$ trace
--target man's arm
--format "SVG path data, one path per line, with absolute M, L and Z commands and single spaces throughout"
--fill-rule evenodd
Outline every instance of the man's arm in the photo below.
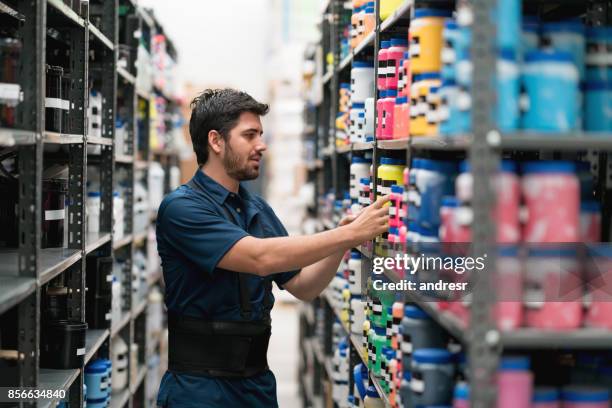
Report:
M 223 256 L 217 267 L 237 272 L 253 273 L 259 276 L 266 276 L 277 273 L 304 268 L 312 264 L 313 272 L 307 272 L 305 280 L 312 281 L 311 274 L 323 273 L 324 277 L 316 278 L 317 283 L 322 283 L 327 274 L 323 272 L 341 259 L 342 253 L 352 247 L 369 240 L 386 231 L 388 227 L 388 209 L 383 206 L 389 199 L 385 197 L 379 199 L 372 205 L 364 209 L 352 223 L 331 230 L 308 236 L 268 238 L 257 238 L 250 236 L 241 239 Z M 321 266 L 315 268 L 314 264 L 322 261 Z

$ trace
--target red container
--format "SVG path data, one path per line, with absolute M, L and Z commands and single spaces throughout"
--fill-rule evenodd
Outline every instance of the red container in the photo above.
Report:
M 378 65 L 377 86 L 378 90 L 382 91 L 387 89 L 387 70 L 388 50 L 390 46 L 390 41 L 381 41 L 381 46 L 378 55 Z
M 397 90 L 398 88 L 399 73 L 401 68 L 402 68 L 401 63 L 408 48 L 408 42 L 407 38 L 395 38 L 390 40 L 390 46 L 387 52 L 387 67 L 386 88 Z
M 382 122 L 380 139 L 387 140 L 393 139 L 394 121 L 395 99 L 396 101 L 397 91 L 395 90 L 386 90 L 386 97 L 381 100 L 382 116 Z

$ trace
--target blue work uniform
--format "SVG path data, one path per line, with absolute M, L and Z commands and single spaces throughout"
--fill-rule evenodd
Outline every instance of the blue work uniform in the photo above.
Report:
M 232 193 L 198 169 L 191 182 L 196 183 L 198 188 L 182 185 L 165 198 L 159 208 L 157 223 L 157 243 L 162 262 L 163 274 L 166 287 L 165 300 L 168 312 L 213 321 L 237 321 L 244 320 L 240 312 L 240 297 L 236 273 L 218 268 L 218 263 L 237 241 L 247 236 L 263 238 L 270 237 L 287 236 L 286 230 L 269 205 L 261 197 L 251 194 L 240 185 L 238 194 Z M 249 378 L 218 378 L 201 375 L 192 375 L 167 371 L 162 378 L 157 403 L 161 407 L 277 407 L 276 381 L 272 372 L 267 370 Z M 271 275 L 265 278 L 254 275 L 247 275 L 252 313 L 251 320 L 262 320 L 267 314 L 265 305 L 271 308 L 274 298 L 270 292 L 271 302 L 264 302 L 267 280 L 273 280 L 280 288 L 299 271 L 290 271 Z M 228 220 L 228 210 L 234 220 Z

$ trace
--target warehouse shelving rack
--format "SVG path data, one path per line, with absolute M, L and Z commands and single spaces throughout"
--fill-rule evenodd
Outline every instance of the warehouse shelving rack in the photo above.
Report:
M 137 374 L 124 391 L 112 397 L 111 406 L 118 408 L 128 406 L 153 406 L 153 401 L 145 401 L 143 386 L 147 372 L 147 358 L 161 345 L 159 336 L 149 344 L 145 336 L 147 297 L 137 304 L 131 304 L 131 260 L 135 246 L 147 243 L 148 234 L 133 231 L 134 201 L 132 197 L 135 171 L 147 171 L 149 161 L 165 156 L 164 166 L 177 163 L 177 152 L 161 152 L 156 156 L 149 153 L 149 116 L 145 117 L 143 156 L 136 158 L 137 97 L 153 95 L 135 88 L 138 76 L 135 67 L 117 68 L 117 59 L 120 37 L 132 42 L 131 60 L 136 61 L 137 35 L 144 30 L 157 32 L 164 31 L 151 14 L 127 0 L 93 0 L 89 2 L 53 0 L 0 0 L 0 22 L 17 28 L 22 44 L 18 80 L 24 99 L 18 106 L 15 128 L 0 128 L 0 149 L 12 149 L 17 152 L 19 166 L 18 213 L 19 247 L 14 249 L 0 249 L 0 339 L 10 340 L 0 344 L 0 386 L 31 387 L 68 391 L 70 407 L 82 406 L 83 369 L 57 370 L 39 368 L 40 346 L 41 298 L 44 285 L 61 274 L 69 277 L 71 317 L 85 322 L 85 279 L 88 257 L 113 257 L 117 251 L 123 251 L 126 258 L 125 287 L 129 296 L 121 321 L 106 330 L 89 329 L 86 335 L 85 364 L 97 355 L 107 357 L 114 338 L 121 334 L 129 345 L 135 341 L 139 346 Z M 47 158 L 46 146 L 56 146 L 66 151 L 69 174 L 69 216 L 66 226 L 69 232 L 68 248 L 41 248 L 42 184 L 43 159 Z M 74 108 L 69 111 L 73 128 L 70 134 L 45 131 L 44 119 L 46 54 L 53 45 L 48 43 L 48 27 L 68 32 L 70 39 L 68 63 L 73 81 L 69 96 Z M 100 233 L 87 233 L 85 202 L 88 164 L 99 165 L 101 198 Z M 113 196 L 119 168 L 127 173 L 126 220 L 126 235 L 120 239 L 113 238 Z M 102 137 L 89 137 L 87 112 L 90 80 L 95 81 L 104 97 L 102 109 Z M 118 109 L 117 96 L 118 81 L 125 92 L 124 108 L 129 125 L 126 155 L 114 155 L 115 116 Z M 161 283 L 161 269 L 149 281 L 149 287 Z M 45 400 L 38 403 L 41 407 L 56 406 L 59 400 Z M 89 155 L 86 148 L 100 146 L 100 156 Z M 120 6 L 128 11 L 120 21 L 118 12 Z M 153 212 L 147 219 L 155 221 Z M 22 403 L 33 407 L 36 403 Z
M 471 164 L 474 183 L 473 212 L 478 222 L 473 225 L 472 255 L 488 254 L 488 262 L 494 263 L 495 224 L 489 215 L 495 203 L 488 180 L 498 167 L 502 153 L 510 151 L 538 152 L 541 157 L 575 157 L 579 154 L 591 162 L 591 171 L 597 182 L 596 198 L 602 203 L 602 237 L 610 242 L 612 213 L 612 135 L 580 132 L 561 134 L 543 134 L 528 132 L 505 134 L 498 131 L 489 113 L 496 99 L 495 91 L 489 86 L 488 78 L 493 78 L 495 64 L 494 41 L 497 29 L 490 19 L 496 2 L 492 0 L 467 0 L 461 2 L 471 6 L 474 16 L 472 50 L 473 71 L 472 102 L 473 128 L 470 134 L 450 138 L 433 135 L 402 140 L 383 140 L 367 143 L 353 143 L 347 146 L 335 146 L 335 114 L 338 104 L 338 78 L 348 79 L 352 59 L 375 58 L 381 40 L 398 28 L 407 29 L 417 0 L 407 0 L 390 16 L 381 23 L 379 12 L 380 2 L 376 1 L 376 29 L 347 56 L 340 61 L 337 46 L 342 28 L 337 24 L 344 2 L 339 0 L 324 1 L 324 13 L 332 13 L 331 34 L 323 30 L 322 51 L 334 50 L 334 69 L 322 75 L 323 100 L 315 103 L 316 137 L 319 141 L 318 159 L 332 162 L 333 166 L 309 166 L 322 183 L 317 186 L 315 201 L 330 189 L 339 200 L 342 189 L 348 190 L 348 178 L 340 166 L 348 167 L 348 157 L 355 152 L 372 151 L 375 175 L 378 157 L 382 150 L 394 156 L 405 155 L 408 164 L 415 154 L 425 153 L 466 155 Z M 585 328 L 569 333 L 540 331 L 526 328 L 508 332 L 498 331 L 491 319 L 490 311 L 495 301 L 490 276 L 485 274 L 479 278 L 473 294 L 470 320 L 475 323 L 466 328 L 453 316 L 438 309 L 435 303 L 415 293 L 405 293 L 405 301 L 417 304 L 464 346 L 469 356 L 471 407 L 495 407 L 496 395 L 495 374 L 503 350 L 552 349 L 606 349 L 612 344 L 612 332 Z M 329 295 L 325 292 L 317 300 L 302 308 L 301 337 L 305 361 L 310 355 L 319 362 L 314 365 L 315 377 L 301 380 L 305 406 L 320 406 L 328 396 L 317 383 L 322 382 L 331 388 L 332 376 L 325 368 L 331 357 L 331 329 L 333 321 L 340 318 L 340 311 L 333 310 Z M 612 21 L 612 4 L 605 0 L 576 1 L 572 0 L 524 0 L 525 5 L 562 17 L 584 12 L 593 25 L 606 25 Z M 374 255 L 374 242 L 367 242 L 357 248 L 362 254 L 362 287 L 366 293 Z M 350 328 L 344 327 L 351 344 L 351 368 L 362 360 L 362 338 L 350 333 Z M 334 228 L 333 220 L 326 215 L 320 220 L 325 229 Z M 386 271 L 383 278 L 396 283 L 399 279 L 395 272 Z M 323 339 L 315 338 L 312 330 L 318 326 L 322 327 Z M 301 378 L 311 375 L 312 365 L 302 365 L 304 374 Z M 370 378 L 371 383 L 384 395 L 376 378 Z M 321 340 L 323 353 L 314 351 Z M 349 390 L 353 390 L 353 381 L 350 375 Z M 454 1 L 436 1 L 452 5 Z

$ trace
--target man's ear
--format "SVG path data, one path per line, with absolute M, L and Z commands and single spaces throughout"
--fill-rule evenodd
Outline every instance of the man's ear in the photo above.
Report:
M 224 142 L 223 138 L 218 131 L 214 130 L 210 130 L 208 134 L 208 143 L 211 148 L 216 154 L 220 154 L 223 150 Z

